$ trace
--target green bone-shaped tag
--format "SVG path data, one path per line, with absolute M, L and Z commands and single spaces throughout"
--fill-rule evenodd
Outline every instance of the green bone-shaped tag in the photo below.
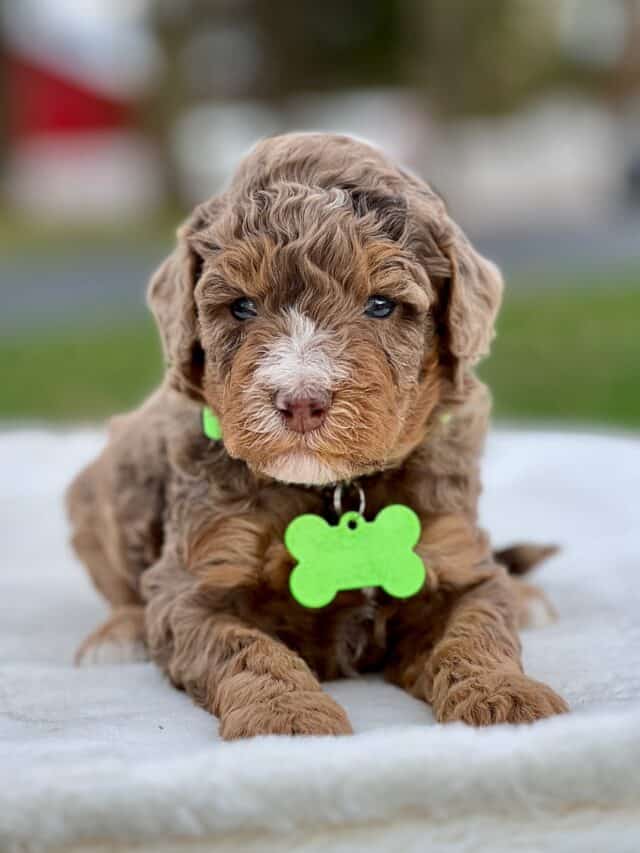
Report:
M 328 605 L 339 591 L 380 586 L 392 597 L 405 598 L 416 594 L 423 585 L 426 573 L 423 561 L 413 550 L 420 537 L 420 522 L 418 517 L 408 506 L 392 505 L 383 509 L 372 522 L 367 522 L 358 512 L 348 512 L 341 516 L 338 526 L 330 526 L 320 515 L 306 514 L 294 519 L 287 527 L 284 539 L 287 549 L 298 562 L 290 576 L 290 589 L 293 596 L 299 603 L 308 608 L 319 608 Z

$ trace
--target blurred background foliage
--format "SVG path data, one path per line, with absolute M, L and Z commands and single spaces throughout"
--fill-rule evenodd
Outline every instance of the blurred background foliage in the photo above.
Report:
M 171 248 L 175 226 L 194 203 L 219 189 L 242 154 L 259 137 L 292 129 L 351 132 L 377 143 L 434 183 L 479 248 L 504 266 L 508 287 L 493 354 L 480 370 L 493 387 L 497 413 L 501 418 L 640 426 L 640 0 L 354 0 L 347 4 L 333 0 L 64 0 L 54 3 L 0 1 L 0 417 L 6 421 L 99 419 L 136 403 L 162 375 L 159 348 L 142 300 L 148 276 Z

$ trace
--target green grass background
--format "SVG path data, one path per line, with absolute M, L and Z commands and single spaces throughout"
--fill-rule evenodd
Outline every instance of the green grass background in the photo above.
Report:
M 640 427 L 640 269 L 629 269 L 578 277 L 560 276 L 519 282 L 508 291 L 498 325 L 498 333 L 491 357 L 481 366 L 480 373 L 493 389 L 496 417 L 512 420 L 538 420 Z M 0 340 L 0 420 L 94 421 L 135 405 L 160 379 L 162 362 L 156 332 L 149 317 L 24 334 Z

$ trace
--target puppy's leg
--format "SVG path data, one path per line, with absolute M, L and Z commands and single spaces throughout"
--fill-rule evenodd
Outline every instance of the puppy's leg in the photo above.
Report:
M 160 592 L 151 598 L 147 606 L 147 629 L 152 656 L 166 671 L 174 684 L 185 689 L 198 704 L 219 717 L 221 735 L 225 740 L 272 734 L 291 735 L 338 735 L 351 733 L 351 727 L 345 711 L 323 691 L 318 681 L 302 658 L 283 644 L 262 631 L 229 614 L 212 611 L 200 586 L 191 579 L 183 581 L 181 589 L 171 584 L 168 592 Z M 150 573 L 150 587 L 158 573 L 154 568 Z
M 157 560 L 162 546 L 162 524 L 167 461 L 163 439 L 165 410 L 170 408 L 159 391 L 136 412 L 112 419 L 107 444 L 99 456 L 75 477 L 66 494 L 67 509 L 72 529 L 72 545 L 78 557 L 84 564 L 94 584 L 113 609 L 112 616 L 83 642 L 76 655 L 76 662 L 82 664 L 146 659 L 144 627 L 139 590 L 139 578 L 144 571 Z
M 72 528 L 71 544 L 78 558 L 83 562 L 94 585 L 107 601 L 114 607 L 139 603 L 140 598 L 135 588 L 135 577 L 123 555 L 121 526 L 116 521 L 116 497 L 103 487 L 108 475 L 104 461 L 108 458 L 106 450 L 98 459 L 78 474 L 68 488 L 66 496 L 67 509 Z
M 86 638 L 76 652 L 75 661 L 77 665 L 111 664 L 146 661 L 149 657 L 146 640 L 144 609 L 142 605 L 128 605 L 114 608 L 109 618 Z
M 520 658 L 520 646 L 516 630 L 516 610 L 510 579 L 498 567 L 494 576 L 460 594 L 450 607 L 443 632 L 432 648 L 406 660 L 395 678 L 431 704 L 439 722 L 460 721 L 480 726 L 498 723 L 524 723 L 566 712 L 568 707 L 562 698 L 546 685 L 530 678 L 523 673 Z
M 346 713 L 331 697 L 324 693 L 319 683 L 303 660 L 284 645 L 261 632 L 233 620 L 215 619 L 212 625 L 212 665 L 209 682 L 215 688 L 210 694 L 211 708 L 220 719 L 220 733 L 225 740 L 269 734 L 302 735 L 333 735 L 348 734 L 352 731 Z
M 460 720 L 477 726 L 503 722 L 516 723 L 529 722 L 567 711 L 567 705 L 551 688 L 524 675 L 520 660 L 520 648 L 513 617 L 515 610 L 506 577 L 500 574 L 463 595 L 452 609 L 444 634 L 433 650 L 426 664 L 426 685 L 437 720 L 444 721 Z

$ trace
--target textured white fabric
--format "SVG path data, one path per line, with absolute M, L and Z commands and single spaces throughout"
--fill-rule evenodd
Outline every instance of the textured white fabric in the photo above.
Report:
M 497 545 L 523 539 L 561 543 L 565 549 L 536 575 L 561 613 L 557 624 L 524 635 L 525 664 L 530 674 L 550 683 L 570 701 L 575 713 L 528 727 L 476 731 L 462 726 L 435 727 L 428 707 L 374 678 L 334 683 L 328 689 L 347 708 L 358 735 L 339 739 L 267 739 L 226 745 L 216 739 L 216 721 L 167 684 L 151 664 L 74 669 L 70 663 L 75 647 L 106 613 L 68 548 L 60 495 L 73 472 L 99 449 L 102 435 L 88 430 L 65 434 L 35 431 L 0 433 L 0 852 L 73 845 L 79 850 L 114 850 L 135 840 L 143 851 L 210 850 L 474 850 L 640 850 L 640 536 L 639 529 L 640 442 L 633 437 L 536 432 L 496 432 L 488 446 L 482 516 Z

